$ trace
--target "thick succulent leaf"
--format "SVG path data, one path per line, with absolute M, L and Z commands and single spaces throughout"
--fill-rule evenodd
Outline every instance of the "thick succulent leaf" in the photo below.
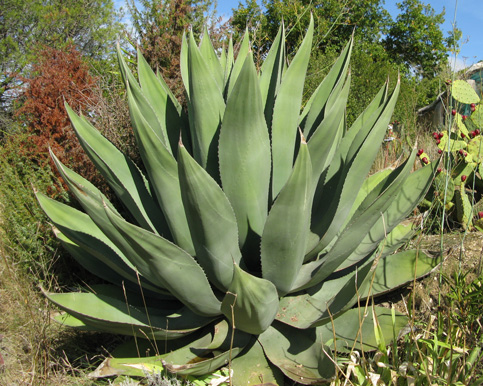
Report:
M 131 335 L 146 338 L 162 340 L 171 339 L 177 339 L 193 332 L 207 324 L 213 319 L 200 316 L 195 314 L 187 308 L 170 309 L 164 309 L 149 307 L 136 306 L 129 304 L 130 299 L 139 296 L 127 292 L 117 287 L 105 285 L 91 286 L 93 292 L 51 293 L 44 293 L 48 299 L 60 308 L 88 326 L 97 330 L 126 335 Z
M 186 31 L 184 31 L 182 38 L 180 54 L 180 71 L 184 86 L 188 100 L 190 97 L 189 73 L 188 56 L 188 43 L 186 35 Z
M 142 91 L 146 99 L 154 109 L 156 115 L 163 131 L 164 136 L 168 141 L 165 145 L 174 153 L 178 143 L 181 124 L 181 107 L 169 88 L 164 81 L 161 75 L 156 76 L 138 48 L 138 76 Z
M 271 127 L 274 106 L 277 93 L 281 82 L 285 59 L 285 31 L 283 21 L 268 53 L 260 69 L 259 83 L 266 122 L 269 127 Z
M 178 166 L 176 161 L 171 152 L 164 146 L 162 141 L 144 118 L 138 107 L 138 103 L 131 92 L 131 88 L 128 85 L 128 100 L 130 108 L 131 119 L 135 128 L 135 134 L 144 166 L 145 166 L 157 198 L 165 217 L 174 240 L 179 246 L 191 254 L 195 254 L 193 243 L 190 235 L 185 212 L 182 201 L 178 175 Z M 161 234 L 166 238 L 169 234 Z
M 118 59 L 123 77 L 127 87 L 131 92 L 139 107 L 139 109 L 144 118 L 149 124 L 150 127 L 154 130 L 156 134 L 161 140 L 164 146 L 171 152 L 170 148 L 165 125 L 159 120 L 156 110 L 161 107 L 150 104 L 155 101 L 147 99 L 139 84 L 132 74 L 118 48 Z
M 237 80 L 243 66 L 246 58 L 250 50 L 250 45 L 248 29 L 246 29 L 244 36 L 239 48 L 236 59 L 231 70 L 228 82 L 227 98 L 229 96 Z
M 353 123 L 349 130 L 346 131 L 343 139 L 341 145 L 340 153 L 343 160 L 352 159 L 356 150 L 358 149 L 367 135 L 369 130 L 373 127 L 382 112 L 387 101 L 387 97 L 389 82 L 385 82 L 371 102 Z
M 243 246 L 250 230 L 261 236 L 268 212 L 268 204 L 269 186 L 271 166 L 270 141 L 263 111 L 263 106 L 256 71 L 251 53 L 246 59 L 235 86 L 228 99 L 220 133 L 219 152 L 220 171 L 223 190 L 231 203 L 237 219 L 240 246 Z
M 170 353 L 163 358 L 163 363 L 168 371 L 182 375 L 202 375 L 212 373 L 218 368 L 227 364 L 230 359 L 235 357 L 252 341 L 252 336 L 237 330 L 227 329 L 227 322 L 225 320 L 216 324 L 208 336 L 210 338 L 207 342 L 206 336 L 202 336 L 199 340 L 183 347 Z
M 365 297 L 369 295 L 374 296 L 384 294 L 409 283 L 428 274 L 436 268 L 441 263 L 443 259 L 442 255 L 435 257 L 430 256 L 420 250 L 413 249 L 404 251 L 381 258 L 377 264 L 374 277 L 374 281 L 371 287 L 365 289 L 361 296 Z
M 394 178 L 388 186 L 384 186 L 384 191 L 373 201 L 371 196 L 365 199 L 358 210 L 349 223 L 342 231 L 330 251 L 319 260 L 305 264 L 301 270 L 295 288 L 306 288 L 320 282 L 332 274 L 334 271 L 343 267 L 346 260 L 357 248 L 361 242 L 371 230 L 374 225 L 383 215 L 386 210 L 397 197 L 411 170 L 415 159 L 415 153 L 414 150 L 412 154 L 405 163 L 393 172 Z M 383 239 L 384 234 L 377 240 L 371 240 L 377 245 Z M 426 184 L 430 183 L 430 178 L 423 182 Z
M 131 267 L 135 266 L 130 262 L 129 258 L 134 252 L 127 242 L 112 225 L 103 207 L 107 205 L 113 213 L 117 213 L 116 209 L 98 189 L 88 181 L 76 173 L 66 167 L 51 152 L 51 155 L 61 176 L 88 215 L 94 222 L 97 226 L 111 241 L 121 252 L 120 257 L 125 259 L 126 264 Z
M 368 284 L 368 280 L 371 276 L 371 265 L 368 264 L 360 269 L 356 269 L 348 274 L 331 279 L 326 280 L 322 283 L 310 288 L 305 294 L 296 294 L 292 296 L 287 296 L 281 299 L 280 303 L 279 312 L 276 319 L 284 323 L 297 328 L 306 329 L 317 325 L 324 324 L 331 318 L 353 306 L 357 302 L 357 298 L 363 293 Z
M 224 69 L 224 92 L 225 100 L 228 92 L 228 88 L 229 80 L 231 75 L 235 60 L 234 59 L 234 50 L 232 37 L 230 36 L 227 53 L 226 54 L 226 63 Z
M 142 290 L 145 296 L 165 300 L 177 300 L 167 290 L 154 285 L 141 276 L 135 276 L 134 271 L 130 271 L 129 274 L 124 274 L 124 272 L 118 273 L 118 270 L 112 268 L 97 257 L 99 255 L 98 252 L 91 253 L 85 248 L 78 245 L 69 239 L 57 229 L 53 228 L 56 236 L 61 242 L 63 246 L 67 251 L 80 265 L 93 274 L 104 280 L 117 286 L 123 286 L 128 290 L 135 292 Z M 93 240 L 91 251 L 97 246 L 97 240 Z
M 168 292 L 148 282 L 142 277 L 138 279 L 135 273 L 135 268 L 119 249 L 97 226 L 88 215 L 76 209 L 51 199 L 40 193 L 36 193 L 37 198 L 42 208 L 57 228 L 56 234 L 68 250 L 79 263 L 91 272 L 106 279 L 116 279 L 116 283 L 120 284 L 125 279 L 134 286 L 138 287 L 140 282 L 144 288 L 158 293 L 169 294 Z
M 273 111 L 273 117 L 271 130 L 272 148 L 273 171 L 272 184 L 272 200 L 277 196 L 289 178 L 292 171 L 300 108 L 302 100 L 304 82 L 310 54 L 311 50 L 314 26 L 313 17 L 311 16 L 310 24 L 305 37 L 298 51 L 286 72 L 284 74 L 278 92 Z
M 189 82 L 189 93 L 188 108 L 190 123 L 190 130 L 193 143 L 193 151 L 195 159 L 214 176 L 218 176 L 217 145 L 220 124 L 223 117 L 225 106 L 222 91 L 216 83 L 206 62 L 203 58 L 195 42 L 193 35 L 190 34 L 188 45 L 188 79 L 185 83 Z
M 331 109 L 325 112 L 325 117 L 315 130 L 313 134 L 308 141 L 309 151 L 310 151 L 313 168 L 314 189 L 320 177 L 330 164 L 335 154 L 343 135 L 344 127 L 341 123 L 344 122 L 346 105 L 349 93 L 351 76 L 349 76 L 340 80 L 343 85 L 339 92 L 334 97 L 336 100 Z M 323 178 L 320 182 L 323 183 Z
M 309 138 L 313 131 L 317 128 L 324 118 L 326 113 L 325 107 L 329 97 L 333 92 L 336 85 L 340 83 L 341 79 L 346 79 L 348 70 L 353 43 L 352 37 L 345 47 L 327 75 L 315 91 L 307 103 L 301 116 L 301 121 L 300 125 L 306 137 Z
M 355 308 L 345 312 L 333 320 L 333 324 L 329 322 L 322 326 L 316 328 L 317 337 L 321 338 L 323 344 L 329 345 L 331 349 L 341 352 L 349 352 L 353 349 L 367 351 L 378 350 L 378 343 L 374 331 L 374 320 L 373 313 L 370 306 L 366 309 L 362 306 L 361 308 Z M 374 313 L 381 328 L 380 330 L 384 339 L 387 344 L 393 340 L 406 325 L 408 321 L 407 317 L 399 312 L 395 311 L 394 322 L 391 309 L 375 306 Z
M 143 276 L 154 283 L 160 283 L 166 288 L 179 300 L 189 308 L 200 315 L 207 316 L 219 315 L 221 304 L 216 297 L 205 274 L 194 258 L 176 245 L 157 235 L 127 222 L 106 207 L 106 212 L 112 224 L 120 234 L 130 245 L 134 253 L 128 256 L 131 261 Z M 185 281 L 179 279 L 183 277 L 190 277 Z
M 224 314 L 235 326 L 239 330 L 252 334 L 259 334 L 264 331 L 270 326 L 274 319 L 278 309 L 279 301 L 276 287 L 270 281 L 256 277 L 244 271 L 236 265 L 235 267 L 233 280 L 222 302 L 222 310 Z
M 335 365 L 332 358 L 328 356 L 329 349 L 320 341 L 321 335 L 317 334 L 315 329 L 300 330 L 280 323 L 276 323 L 258 337 L 267 358 L 284 373 L 288 377 L 293 380 L 302 384 L 316 384 L 322 381 L 332 379 L 335 375 Z
M 228 199 L 215 180 L 191 157 L 182 144 L 180 144 L 178 153 L 179 167 L 179 175 L 182 197 L 190 229 L 196 252 L 197 259 L 205 270 L 210 280 L 219 288 L 225 291 L 232 281 L 234 263 L 239 263 L 241 256 L 238 241 L 237 225 L 235 215 Z
M 146 181 L 144 177 L 133 161 L 123 154 L 110 142 L 104 137 L 84 118 L 79 117 L 67 104 L 66 109 L 80 143 L 85 151 L 96 167 L 106 179 L 118 197 L 141 226 L 154 232 L 163 231 L 167 228 L 164 218 L 157 204 L 151 195 L 146 185 Z
M 432 163 L 432 164 L 419 169 L 409 175 L 405 182 L 399 188 L 396 195 L 391 198 L 387 198 L 386 192 L 377 197 L 377 201 L 388 200 L 389 206 L 378 219 L 364 238 L 359 243 L 357 247 L 338 269 L 344 268 L 358 262 L 365 256 L 377 248 L 378 244 L 404 219 L 405 219 L 423 198 L 428 190 L 435 174 L 438 163 Z M 362 202 L 360 206 L 356 211 L 353 217 L 355 220 L 359 215 L 366 217 L 361 213 L 370 205 L 371 195 L 366 198 L 368 203 Z M 357 224 L 365 224 L 369 227 L 369 223 L 363 223 L 362 220 L 357 220 Z
M 108 358 L 93 372 L 88 375 L 95 378 L 117 375 L 125 375 L 145 377 L 146 373 L 168 371 L 182 375 L 189 375 L 200 376 L 212 373 L 218 368 L 226 364 L 230 358 L 230 352 L 226 347 L 230 348 L 231 336 L 231 330 L 227 337 L 223 325 L 227 325 L 225 320 L 216 324 L 212 324 L 186 338 L 168 341 L 148 342 L 144 340 L 135 341 L 113 351 L 114 358 Z M 233 338 L 233 348 L 231 355 L 232 359 L 250 342 L 251 336 L 246 334 L 235 331 Z M 158 355 L 143 357 L 132 357 L 138 353 L 143 353 L 154 351 Z M 228 339 L 223 340 L 221 347 L 214 342 L 221 341 L 219 334 Z M 209 349 L 206 347 L 214 347 Z
M 220 60 L 217 56 L 213 47 L 207 28 L 206 24 L 205 24 L 202 38 L 200 44 L 199 50 L 213 78 L 216 82 L 221 92 L 224 88 L 224 70 L 221 65 Z
M 282 372 L 268 361 L 259 342 L 257 340 L 253 339 L 252 343 L 248 346 L 235 358 L 231 361 L 231 368 L 233 372 L 232 381 L 233 386 L 260 385 L 262 384 L 267 386 L 272 385 L 284 385 L 284 377 Z
M 307 145 L 302 136 L 299 152 L 292 174 L 272 207 L 266 222 L 261 241 L 261 257 L 263 277 L 275 284 L 280 294 L 284 295 L 290 291 L 304 260 L 310 223 L 310 219 L 312 187 L 312 170 L 310 157 Z
M 326 177 L 324 188 L 320 191 L 321 197 L 314 198 L 314 213 L 320 213 L 324 216 L 317 216 L 313 214 L 312 230 L 322 238 L 318 245 L 310 254 L 314 256 L 324 249 L 336 236 L 351 210 L 356 197 L 353 193 L 359 191 L 371 167 L 386 131 L 388 123 L 392 115 L 399 91 L 400 83 L 399 81 L 396 87 L 381 113 L 354 157 L 346 163 L 342 164 L 340 173 L 331 173 L 329 167 L 329 173 Z

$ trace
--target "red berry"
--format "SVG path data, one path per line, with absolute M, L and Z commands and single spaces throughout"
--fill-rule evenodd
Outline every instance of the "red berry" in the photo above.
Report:
M 476 110 L 476 109 L 477 108 L 473 106 L 470 108 L 472 113 L 473 112 Z
M 456 109 L 453 109 L 451 113 L 452 113 L 453 116 L 455 116 L 457 112 Z
M 452 80 L 448 79 L 444 82 L 448 85 L 452 84 Z
M 463 149 L 460 149 L 459 152 L 460 155 L 464 155 L 464 153 Z
M 464 182 L 466 181 L 467 177 L 466 175 L 462 175 L 461 177 L 461 181 Z
M 462 115 L 462 119 L 464 122 L 467 118 L 467 115 Z
M 475 103 L 471 103 L 470 107 L 474 108 L 475 107 L 476 107 Z
M 439 145 L 441 141 L 439 140 L 441 139 L 437 139 L 436 142 L 437 145 Z
M 435 132 L 433 132 L 432 135 L 434 139 L 438 139 L 439 137 L 439 133 Z
M 480 130 L 479 129 L 475 129 L 474 133 L 476 134 L 474 135 L 479 135 L 480 134 Z
M 463 152 L 464 157 L 467 157 L 468 153 L 467 155 L 467 152 Z
M 483 211 L 479 211 L 481 212 L 478 212 L 478 218 L 481 219 L 483 218 Z
M 462 131 L 461 136 L 461 138 L 465 138 L 465 135 Z
M 441 173 L 442 172 L 442 168 L 438 168 L 437 171 L 437 173 Z
M 426 157 L 425 156 L 422 160 L 422 161 L 424 164 L 428 164 L 429 162 L 428 158 Z
M 442 154 L 442 150 L 440 149 L 438 149 L 438 154 Z
M 421 156 L 423 154 L 424 150 L 423 149 L 419 149 L 417 153 L 417 156 Z
M 442 139 L 444 137 L 444 133 L 440 132 L 438 136 L 439 139 Z

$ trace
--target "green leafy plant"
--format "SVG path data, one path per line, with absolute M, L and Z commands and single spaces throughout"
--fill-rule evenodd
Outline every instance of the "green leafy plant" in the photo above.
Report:
M 130 72 L 120 53 L 118 58 L 126 84 L 132 121 L 144 168 L 145 174 L 94 129 L 86 119 L 67 109 L 82 146 L 125 205 L 117 210 L 93 185 L 63 165 L 52 155 L 62 176 L 86 213 L 37 194 L 38 200 L 54 225 L 56 234 L 79 263 L 111 284 L 93 286 L 83 292 L 45 294 L 64 311 L 57 319 L 68 326 L 134 336 L 134 340 L 117 349 L 92 375 L 139 375 L 164 369 L 184 375 L 205 375 L 228 363 L 232 384 L 283 383 L 284 375 L 305 385 L 332 378 L 337 370 L 331 353 L 347 351 L 356 345 L 365 350 L 377 349 L 381 335 L 387 343 L 406 322 L 406 316 L 378 306 L 371 313 L 364 307 L 352 307 L 371 295 L 384 293 L 430 271 L 439 261 L 417 250 L 397 251 L 414 233 L 413 227 L 402 222 L 425 195 L 435 171 L 433 164 L 412 172 L 416 149 L 402 165 L 368 176 L 390 120 L 399 90 L 399 82 L 391 93 L 385 84 L 362 114 L 347 131 L 344 113 L 350 85 L 349 60 L 353 41 L 349 41 L 330 72 L 301 111 L 300 107 L 313 33 L 313 20 L 304 40 L 290 65 L 286 64 L 283 26 L 257 74 L 247 36 L 242 42 L 235 61 L 232 42 L 218 57 L 206 31 L 198 47 L 192 35 L 183 38 L 180 62 L 188 103 L 187 112 L 180 106 L 160 76 L 155 75 L 138 52 L 138 81 Z M 379 327 L 376 338 L 373 325 L 376 319 Z
M 483 145 L 483 106 L 478 95 L 465 80 L 457 80 L 449 84 L 452 96 L 455 101 L 455 107 L 451 111 L 452 120 L 449 125 L 449 131 L 434 132 L 433 137 L 436 142 L 439 154 L 443 154 L 442 165 L 426 198 L 425 205 L 430 206 L 435 205 L 437 210 L 444 208 L 450 218 L 457 222 L 465 229 L 477 228 L 483 231 Z M 428 163 L 430 156 L 420 148 L 418 155 L 423 164 Z M 472 115 L 462 114 L 458 111 L 465 111 L 467 106 Z

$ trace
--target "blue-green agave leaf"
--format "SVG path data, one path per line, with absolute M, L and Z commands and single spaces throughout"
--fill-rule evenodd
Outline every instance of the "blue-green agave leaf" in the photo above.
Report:
M 203 317 L 195 314 L 187 308 L 179 308 L 172 310 L 163 310 L 157 307 L 138 307 L 128 304 L 130 297 L 135 295 L 123 291 L 118 287 L 103 285 L 92 287 L 92 292 L 50 293 L 44 292 L 48 299 L 65 311 L 88 326 L 104 331 L 159 340 L 176 339 L 192 333 L 207 324 L 213 319 Z
M 345 47 L 327 75 L 317 88 L 305 106 L 301 117 L 301 121 L 300 125 L 306 137 L 309 138 L 312 133 L 320 124 L 324 118 L 326 113 L 325 107 L 329 97 L 333 92 L 336 85 L 340 83 L 341 79 L 346 79 L 348 70 L 353 43 L 353 37 L 346 45 Z
M 241 254 L 238 243 L 238 233 L 235 215 L 228 199 L 217 183 L 190 155 L 181 143 L 178 152 L 179 168 L 179 177 L 182 197 L 192 238 L 194 243 L 197 259 L 203 267 L 211 281 L 221 290 L 226 291 L 232 280 L 234 264 L 240 262 Z
M 219 156 L 221 180 L 224 192 L 232 204 L 237 220 L 240 244 L 244 245 L 248 233 L 252 231 L 261 236 L 268 212 L 268 204 L 270 173 L 271 168 L 270 141 L 263 111 L 263 106 L 256 71 L 251 53 L 246 59 L 237 81 L 228 99 L 220 133 Z
M 183 81 L 189 84 L 189 93 L 188 108 L 190 124 L 190 131 L 193 144 L 193 148 L 194 158 L 213 176 L 218 176 L 218 162 L 217 145 L 219 129 L 225 108 L 225 104 L 222 91 L 216 83 L 206 62 L 203 58 L 195 42 L 193 35 L 190 34 L 188 45 L 188 79 Z
M 224 69 L 221 64 L 219 59 L 213 47 L 206 25 L 205 25 L 199 49 L 202 56 L 213 78 L 221 91 L 223 91 L 224 87 Z
M 228 84 L 228 88 L 226 93 L 227 97 L 230 95 L 233 88 L 238 78 L 240 72 L 244 64 L 246 58 L 250 50 L 250 45 L 248 29 L 246 29 L 243 39 L 238 50 L 237 56 L 232 67 L 231 71 L 229 75 Z
M 176 245 L 155 234 L 129 223 L 106 207 L 105 211 L 113 226 L 129 244 L 133 252 L 128 257 L 144 277 L 154 283 L 160 283 L 185 305 L 196 313 L 203 316 L 215 316 L 221 314 L 220 308 L 221 304 L 214 293 L 205 274 L 194 258 Z M 190 280 L 180 280 L 184 277 Z
M 165 231 L 167 228 L 164 218 L 156 202 L 151 195 L 144 177 L 132 160 L 123 154 L 110 142 L 97 131 L 84 117 L 80 117 L 66 104 L 66 109 L 80 143 L 85 151 L 96 167 L 106 179 L 116 194 L 136 220 L 141 226 L 154 232 Z
M 315 384 L 332 379 L 335 375 L 335 365 L 332 358 L 328 354 L 331 350 L 321 342 L 321 336 L 316 333 L 315 329 L 296 329 L 281 323 L 274 323 L 272 326 L 259 336 L 259 341 L 262 346 L 266 356 L 276 366 L 289 378 L 302 384 Z
M 251 334 L 259 334 L 264 331 L 270 326 L 274 319 L 278 309 L 279 301 L 276 287 L 270 281 L 256 277 L 244 271 L 237 264 L 235 267 L 233 280 L 223 300 L 221 309 L 228 320 L 230 320 L 235 327 Z
M 289 178 L 292 171 L 300 108 L 302 100 L 304 82 L 310 54 L 311 50 L 314 26 L 313 17 L 311 16 L 310 24 L 305 37 L 298 51 L 286 72 L 284 74 L 278 92 L 273 111 L 273 117 L 271 130 L 273 170 L 272 183 L 272 200 L 276 197 Z
M 374 331 L 374 316 L 371 307 L 364 308 L 364 304 L 361 307 L 352 309 L 345 312 L 333 320 L 333 324 L 330 322 L 316 328 L 316 336 L 321 338 L 322 343 L 328 345 L 333 350 L 340 352 L 351 352 L 353 349 L 365 351 L 373 351 L 378 349 L 378 343 Z M 383 337 L 387 344 L 393 340 L 393 337 L 398 335 L 402 328 L 406 326 L 408 320 L 406 316 L 396 311 L 394 320 L 393 321 L 392 310 L 384 307 L 374 307 L 374 313 L 380 326 Z
M 257 340 L 253 339 L 249 346 L 248 346 L 235 358 L 231 361 L 231 368 L 233 372 L 232 381 L 233 386 L 259 385 L 261 381 L 265 385 L 280 385 L 284 384 L 284 377 L 282 372 L 268 361 L 260 344 Z
M 128 99 L 131 117 L 135 129 L 134 132 L 139 146 L 140 154 L 149 177 L 155 194 L 163 212 L 171 234 L 175 242 L 182 248 L 192 255 L 195 253 L 193 243 L 190 235 L 185 212 L 181 197 L 178 174 L 178 168 L 177 161 L 169 150 L 164 146 L 162 141 L 143 116 L 128 86 Z M 161 236 L 168 237 L 170 233 L 165 233 Z
M 138 49 L 138 73 L 139 81 L 143 94 L 150 104 L 154 107 L 154 111 L 162 128 L 164 136 L 169 141 L 165 144 L 174 154 L 179 139 L 181 124 L 181 106 L 168 87 L 160 74 L 157 77 Z
M 260 69 L 259 84 L 264 108 L 265 118 L 268 126 L 271 127 L 274 106 L 277 93 L 281 83 L 285 60 L 285 31 L 283 21 L 268 53 Z
M 288 293 L 291 289 L 304 260 L 307 242 L 307 236 L 310 225 L 310 215 L 312 200 L 312 171 L 310 155 L 304 139 L 302 135 L 299 153 L 292 174 L 272 207 L 266 222 L 261 241 L 261 257 L 263 277 L 274 283 L 281 295 Z

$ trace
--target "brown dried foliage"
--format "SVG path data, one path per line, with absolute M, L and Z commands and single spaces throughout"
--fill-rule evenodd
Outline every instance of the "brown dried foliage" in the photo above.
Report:
M 36 158 L 40 162 L 48 157 L 48 149 L 50 148 L 62 162 L 86 178 L 93 180 L 98 179 L 98 174 L 93 165 L 83 151 L 75 135 L 64 106 L 64 102 L 68 103 L 74 111 L 88 115 L 91 111 L 90 106 L 96 103 L 99 94 L 95 92 L 96 79 L 89 74 L 88 66 L 82 61 L 81 54 L 70 44 L 65 50 L 46 48 L 39 53 L 38 60 L 33 66 L 32 77 L 22 79 L 25 85 L 24 102 L 16 114 L 27 124 L 27 129 L 30 134 L 28 142 L 24 143 L 24 152 Z

